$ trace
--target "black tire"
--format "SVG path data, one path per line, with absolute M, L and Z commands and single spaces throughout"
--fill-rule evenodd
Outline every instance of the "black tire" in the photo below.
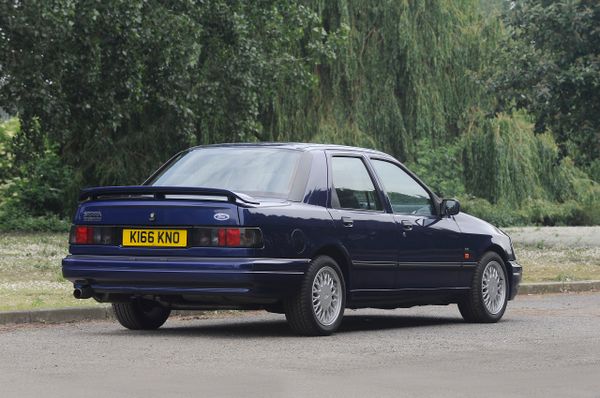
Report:
M 487 252 L 480 260 L 475 270 L 471 288 L 469 292 L 458 304 L 459 311 L 466 322 L 475 323 L 494 323 L 499 321 L 502 317 L 506 309 L 509 295 L 509 288 L 506 267 L 501 257 L 496 252 Z M 503 302 L 498 304 L 498 309 L 495 311 L 491 311 L 486 304 L 484 300 L 484 288 L 483 279 L 487 266 L 495 268 L 503 279 L 503 285 L 504 295 Z
M 165 323 L 169 316 L 171 311 L 154 301 L 150 300 L 139 299 L 130 302 L 122 303 L 113 303 L 112 306 L 117 319 L 123 327 L 133 330 L 152 330 L 157 329 Z
M 294 296 L 284 301 L 284 306 L 286 318 L 291 328 L 295 333 L 308 336 L 329 335 L 336 331 L 341 324 L 346 302 L 346 290 L 343 275 L 337 263 L 331 257 L 325 256 L 319 256 L 312 260 L 303 280 L 300 291 Z M 324 324 L 318 319 L 313 306 L 312 288 L 316 277 L 321 272 L 335 272 L 339 282 L 337 288 L 339 304 L 342 308 L 331 313 L 334 320 L 330 323 Z
M 279 302 L 271 304 L 264 306 L 264 310 L 270 313 L 281 314 L 285 314 L 285 311 L 284 306 L 282 302 Z

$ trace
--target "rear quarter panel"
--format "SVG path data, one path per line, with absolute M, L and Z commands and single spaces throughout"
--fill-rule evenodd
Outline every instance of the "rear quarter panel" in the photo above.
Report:
M 260 255 L 266 257 L 310 258 L 315 251 L 324 246 L 338 241 L 336 237 L 334 224 L 328 211 L 325 207 L 293 202 L 280 206 L 241 209 L 240 221 L 245 226 L 259 226 L 262 230 L 265 243 L 263 249 L 259 249 Z

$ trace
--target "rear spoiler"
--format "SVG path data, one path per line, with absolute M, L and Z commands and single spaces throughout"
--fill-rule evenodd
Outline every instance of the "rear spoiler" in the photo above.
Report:
M 241 193 L 237 193 L 229 190 L 213 188 L 191 187 L 167 186 L 107 186 L 103 187 L 84 188 L 80 191 L 79 200 L 80 202 L 102 198 L 110 199 L 111 198 L 131 198 L 137 196 L 152 196 L 156 199 L 164 199 L 166 195 L 179 195 L 206 196 L 225 197 L 230 202 L 257 205 L 261 203 L 258 200 L 248 195 Z

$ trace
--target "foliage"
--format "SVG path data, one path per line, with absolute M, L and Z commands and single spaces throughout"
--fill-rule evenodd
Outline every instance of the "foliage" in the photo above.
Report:
M 74 197 L 74 192 L 67 192 L 73 176 L 72 170 L 65 164 L 56 153 L 56 149 L 39 130 L 39 124 L 35 119 L 32 124 L 32 128 L 38 136 L 43 137 L 44 147 L 41 152 L 30 154 L 28 160 L 21 162 L 19 166 L 15 166 L 12 161 L 15 141 L 10 139 L 19 136 L 20 130 L 18 122 L 14 119 L 0 125 L 0 133 L 4 134 L 5 141 L 0 166 L 0 175 L 4 176 L 3 184 L 0 188 L 0 194 L 2 198 L 0 202 L 0 230 L 12 230 L 16 229 L 61 231 L 65 230 L 66 224 L 63 220 L 71 206 L 65 206 L 65 198 Z
M 596 181 L 600 181 L 599 167 L 600 149 L 600 45 L 600 2 L 593 0 L 558 1 L 554 0 L 523 0 L 513 2 L 511 9 L 507 11 L 505 20 L 509 37 L 504 44 L 504 68 L 498 69 L 492 85 L 495 94 L 501 94 L 499 105 L 505 109 L 513 106 L 527 109 L 535 118 L 536 133 L 551 130 L 561 146 L 562 154 L 572 155 L 577 165 L 586 167 Z
M 261 139 L 258 117 L 262 108 L 268 108 L 274 89 L 285 87 L 287 93 L 313 85 L 312 67 L 329 55 L 328 36 L 320 27 L 316 15 L 304 6 L 282 0 L 183 2 L 109 0 L 101 2 L 57 1 L 7 1 L 0 3 L 0 69 L 4 74 L 4 84 L 0 85 L 0 106 L 18 111 L 22 126 L 21 135 L 15 139 L 15 163 L 27 162 L 29 154 L 43 151 L 43 141 L 32 127 L 33 120 L 38 120 L 43 131 L 57 146 L 58 153 L 65 162 L 76 170 L 74 185 L 138 183 L 175 152 L 197 143 Z
M 580 202 L 572 200 L 562 203 L 551 202 L 543 199 L 536 199 L 528 202 L 519 208 L 505 203 L 493 204 L 482 198 L 468 197 L 461 200 L 461 206 L 464 211 L 483 219 L 493 224 L 501 227 L 514 226 L 540 225 L 544 226 L 577 225 L 600 225 L 600 207 L 598 203 L 588 201 Z M 596 190 L 596 195 L 600 194 L 600 190 Z
M 285 90 L 278 93 L 273 124 L 269 126 L 275 139 L 287 139 L 292 131 L 302 138 L 316 134 L 316 140 L 347 144 L 349 134 L 352 140 L 390 152 L 404 161 L 415 161 L 415 142 L 426 138 L 435 146 L 442 145 L 460 135 L 459 122 L 470 107 L 487 102 L 484 96 L 484 87 L 476 75 L 492 63 L 498 27 L 495 23 L 487 24 L 479 13 L 477 0 L 384 1 L 367 5 L 363 1 L 351 0 L 337 2 L 314 0 L 308 3 L 322 17 L 324 29 L 338 31 L 350 27 L 346 40 L 336 41 L 337 57 L 316 68 L 320 84 L 317 92 L 308 92 L 305 97 L 290 97 Z
M 381 149 L 400 158 L 437 192 L 465 199 L 465 208 L 501 223 L 598 223 L 598 186 L 585 173 L 598 177 L 599 108 L 598 17 L 600 6 L 589 0 L 554 1 L 442 0 L 365 2 L 360 0 L 264 0 L 252 1 L 232 0 L 180 1 L 148 0 L 87 2 L 82 0 L 30 1 L 0 1 L 0 107 L 19 117 L 0 128 L 0 177 L 4 198 L 0 207 L 0 225 L 17 225 L 11 219 L 69 215 L 79 186 L 139 183 L 173 154 L 192 145 L 244 141 L 305 141 L 347 144 Z M 505 25 L 492 14 L 505 13 Z
M 466 194 L 464 183 L 464 172 L 462 158 L 462 142 L 459 140 L 441 146 L 435 147 L 429 139 L 421 139 L 416 144 L 415 161 L 407 164 L 411 171 L 425 179 L 428 186 L 441 197 L 449 198 L 462 196 Z
M 10 150 L 12 139 L 20 128 L 20 126 L 18 118 L 12 118 L 0 123 L 0 184 L 4 183 L 11 175 L 12 162 Z
M 24 164 L 21 168 L 20 177 L 13 178 L 3 190 L 4 200 L 2 206 L 14 209 L 21 208 L 33 216 L 40 216 L 51 214 L 66 216 L 65 212 L 69 207 L 64 205 L 65 192 L 72 178 L 72 172 L 70 168 L 64 166 L 61 160 L 51 149 L 47 149 L 38 157 Z
M 558 148 L 550 134 L 535 135 L 527 114 L 519 113 L 512 115 L 501 114 L 494 118 L 487 118 L 474 114 L 464 137 L 464 146 L 463 159 L 465 174 L 465 184 L 467 192 L 492 202 L 504 202 L 519 206 L 532 199 L 541 199 L 553 202 L 564 202 L 572 199 L 581 201 L 598 191 L 599 184 L 592 181 L 586 175 L 576 168 L 569 158 L 560 158 Z
M 10 210 L 3 206 L 0 210 L 0 231 L 30 231 L 53 232 L 66 232 L 69 230 L 70 222 L 54 214 L 50 214 L 43 216 L 32 216 L 29 214 L 25 213 L 20 209 Z

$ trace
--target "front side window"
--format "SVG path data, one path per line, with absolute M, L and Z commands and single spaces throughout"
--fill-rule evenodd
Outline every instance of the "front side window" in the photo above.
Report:
M 384 189 L 387 193 L 394 213 L 403 214 L 423 215 L 429 216 L 434 214 L 432 203 L 429 193 L 407 173 L 398 166 L 392 163 L 385 161 L 372 159 L 373 166 L 382 183 Z
M 301 155 L 299 151 L 275 148 L 214 147 L 194 149 L 184 155 L 164 170 L 149 183 L 154 186 L 174 186 L 219 188 L 247 194 L 253 196 L 264 197 L 287 198 L 291 191 L 295 174 Z
M 334 207 L 348 209 L 371 210 L 382 210 L 383 208 L 376 190 L 363 161 L 359 158 L 353 157 L 333 157 L 332 164 L 332 180 L 337 196 L 339 203 L 334 203 Z

